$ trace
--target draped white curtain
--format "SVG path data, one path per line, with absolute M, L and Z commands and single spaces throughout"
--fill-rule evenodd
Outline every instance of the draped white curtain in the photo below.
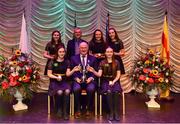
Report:
M 180 92 L 180 50 L 178 46 L 180 45 L 180 0 L 0 0 L 0 54 L 7 56 L 11 54 L 13 49 L 19 48 L 19 44 L 21 28 L 22 15 L 25 14 L 26 23 L 28 35 L 28 48 L 31 52 L 33 60 L 41 67 L 41 81 L 39 87 L 40 91 L 47 91 L 49 82 L 48 78 L 43 75 L 46 59 L 42 56 L 46 44 L 51 38 L 51 32 L 54 30 L 59 30 L 62 36 L 62 40 L 66 45 L 68 40 L 72 38 L 75 14 L 76 14 L 77 26 L 81 28 L 83 33 L 83 39 L 90 41 L 93 31 L 98 28 L 102 30 L 105 35 L 105 26 L 107 13 L 109 12 L 110 16 L 110 26 L 115 28 L 118 32 L 119 36 L 122 40 L 124 44 L 126 53 L 125 57 L 122 58 L 125 65 L 126 74 L 121 77 L 121 84 L 125 92 L 130 92 L 133 88 L 128 74 L 132 68 L 134 60 L 146 52 L 147 48 L 159 48 L 161 45 L 161 39 L 163 24 L 164 14 L 167 9 L 168 13 L 169 29 L 170 41 L 170 63 L 175 67 L 174 83 L 171 90 L 175 92 Z

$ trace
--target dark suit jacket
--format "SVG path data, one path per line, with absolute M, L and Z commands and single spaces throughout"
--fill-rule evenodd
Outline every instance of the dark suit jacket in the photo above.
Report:
M 67 54 L 67 59 L 69 59 L 69 61 L 71 57 L 75 55 L 75 41 L 76 43 L 75 39 L 71 39 L 73 40 L 69 40 L 67 44 L 67 51 L 66 56 Z M 80 39 L 80 42 L 87 42 L 87 41 Z
M 86 67 L 88 65 L 92 67 L 96 70 L 98 69 L 97 61 L 96 58 L 90 55 L 88 55 L 87 58 L 87 62 Z M 75 68 L 74 67 L 79 65 L 79 63 L 82 67 L 81 59 L 80 58 L 80 54 L 79 54 L 77 55 L 76 55 L 72 57 L 71 58 L 71 68 Z M 83 74 L 81 73 L 83 72 L 77 71 L 79 72 L 74 72 L 73 76 L 72 74 L 73 79 L 77 78 L 77 77 L 81 79 Z M 91 72 L 87 72 L 86 75 L 87 78 L 92 77 L 95 79 L 96 78 L 94 74 Z

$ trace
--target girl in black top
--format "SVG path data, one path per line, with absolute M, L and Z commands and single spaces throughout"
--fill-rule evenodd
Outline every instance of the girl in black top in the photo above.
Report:
M 46 59 L 47 57 L 47 62 L 45 68 L 44 75 L 47 75 L 47 68 L 48 64 L 50 61 L 50 60 L 54 59 L 54 57 L 58 47 L 60 46 L 64 46 L 64 45 L 61 40 L 61 35 L 59 31 L 56 30 L 52 32 L 52 36 L 51 41 L 46 44 L 45 50 L 43 55 Z
M 105 58 L 104 54 L 107 46 L 103 38 L 103 34 L 101 30 L 97 29 L 96 29 L 93 34 L 93 37 L 89 44 L 89 53 L 97 58 L 98 62 L 98 64 L 101 60 Z
M 108 41 L 108 46 L 110 46 L 114 51 L 115 59 L 117 59 L 119 61 L 120 65 L 121 69 L 120 67 L 121 73 L 121 74 L 125 74 L 125 71 L 123 62 L 121 58 L 121 57 L 125 55 L 125 52 L 123 43 L 121 39 L 119 39 L 118 35 L 115 29 L 114 28 L 110 28 L 109 31 L 108 39 L 107 43 Z
M 57 113 L 57 115 L 61 117 L 63 114 L 66 121 L 69 117 L 68 112 L 69 105 L 69 101 L 71 86 L 68 81 L 66 75 L 67 67 L 68 69 L 70 65 L 69 61 L 64 58 L 65 54 L 65 48 L 62 46 L 60 46 L 57 50 L 57 51 L 53 60 L 50 61 L 48 65 L 48 69 L 47 73 L 49 78 L 50 78 L 49 91 L 50 92 L 48 92 L 50 96 L 55 96 L 55 102 Z

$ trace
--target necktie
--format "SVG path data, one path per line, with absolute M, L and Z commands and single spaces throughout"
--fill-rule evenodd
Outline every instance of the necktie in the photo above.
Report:
M 86 74 L 85 76 L 86 71 L 85 66 L 85 56 L 82 56 L 82 61 L 83 71 L 82 69 L 83 77 L 82 76 L 83 83 L 85 80 L 85 78 Z

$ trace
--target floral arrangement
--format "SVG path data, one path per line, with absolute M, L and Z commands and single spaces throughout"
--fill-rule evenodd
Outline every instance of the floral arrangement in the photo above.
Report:
M 40 79 L 39 70 L 39 69 L 31 60 L 31 59 L 28 54 L 25 54 L 23 53 L 19 50 L 15 50 L 15 52 L 11 57 L 7 58 L 0 56 L 0 96 L 9 100 L 12 100 L 14 93 L 15 95 L 16 90 L 19 90 L 21 94 L 22 94 L 24 98 L 29 98 L 32 94 L 31 88 L 33 90 L 35 90 L 38 84 L 38 80 Z
M 131 79 L 136 88 L 142 87 L 144 92 L 148 91 L 154 88 L 157 88 L 159 92 L 164 92 L 168 89 L 169 89 L 171 85 L 173 82 L 172 76 L 173 76 L 174 71 L 173 67 L 169 65 L 166 59 L 162 59 L 160 56 L 160 52 L 152 51 L 154 50 L 149 50 L 146 54 L 136 61 L 131 75 Z

